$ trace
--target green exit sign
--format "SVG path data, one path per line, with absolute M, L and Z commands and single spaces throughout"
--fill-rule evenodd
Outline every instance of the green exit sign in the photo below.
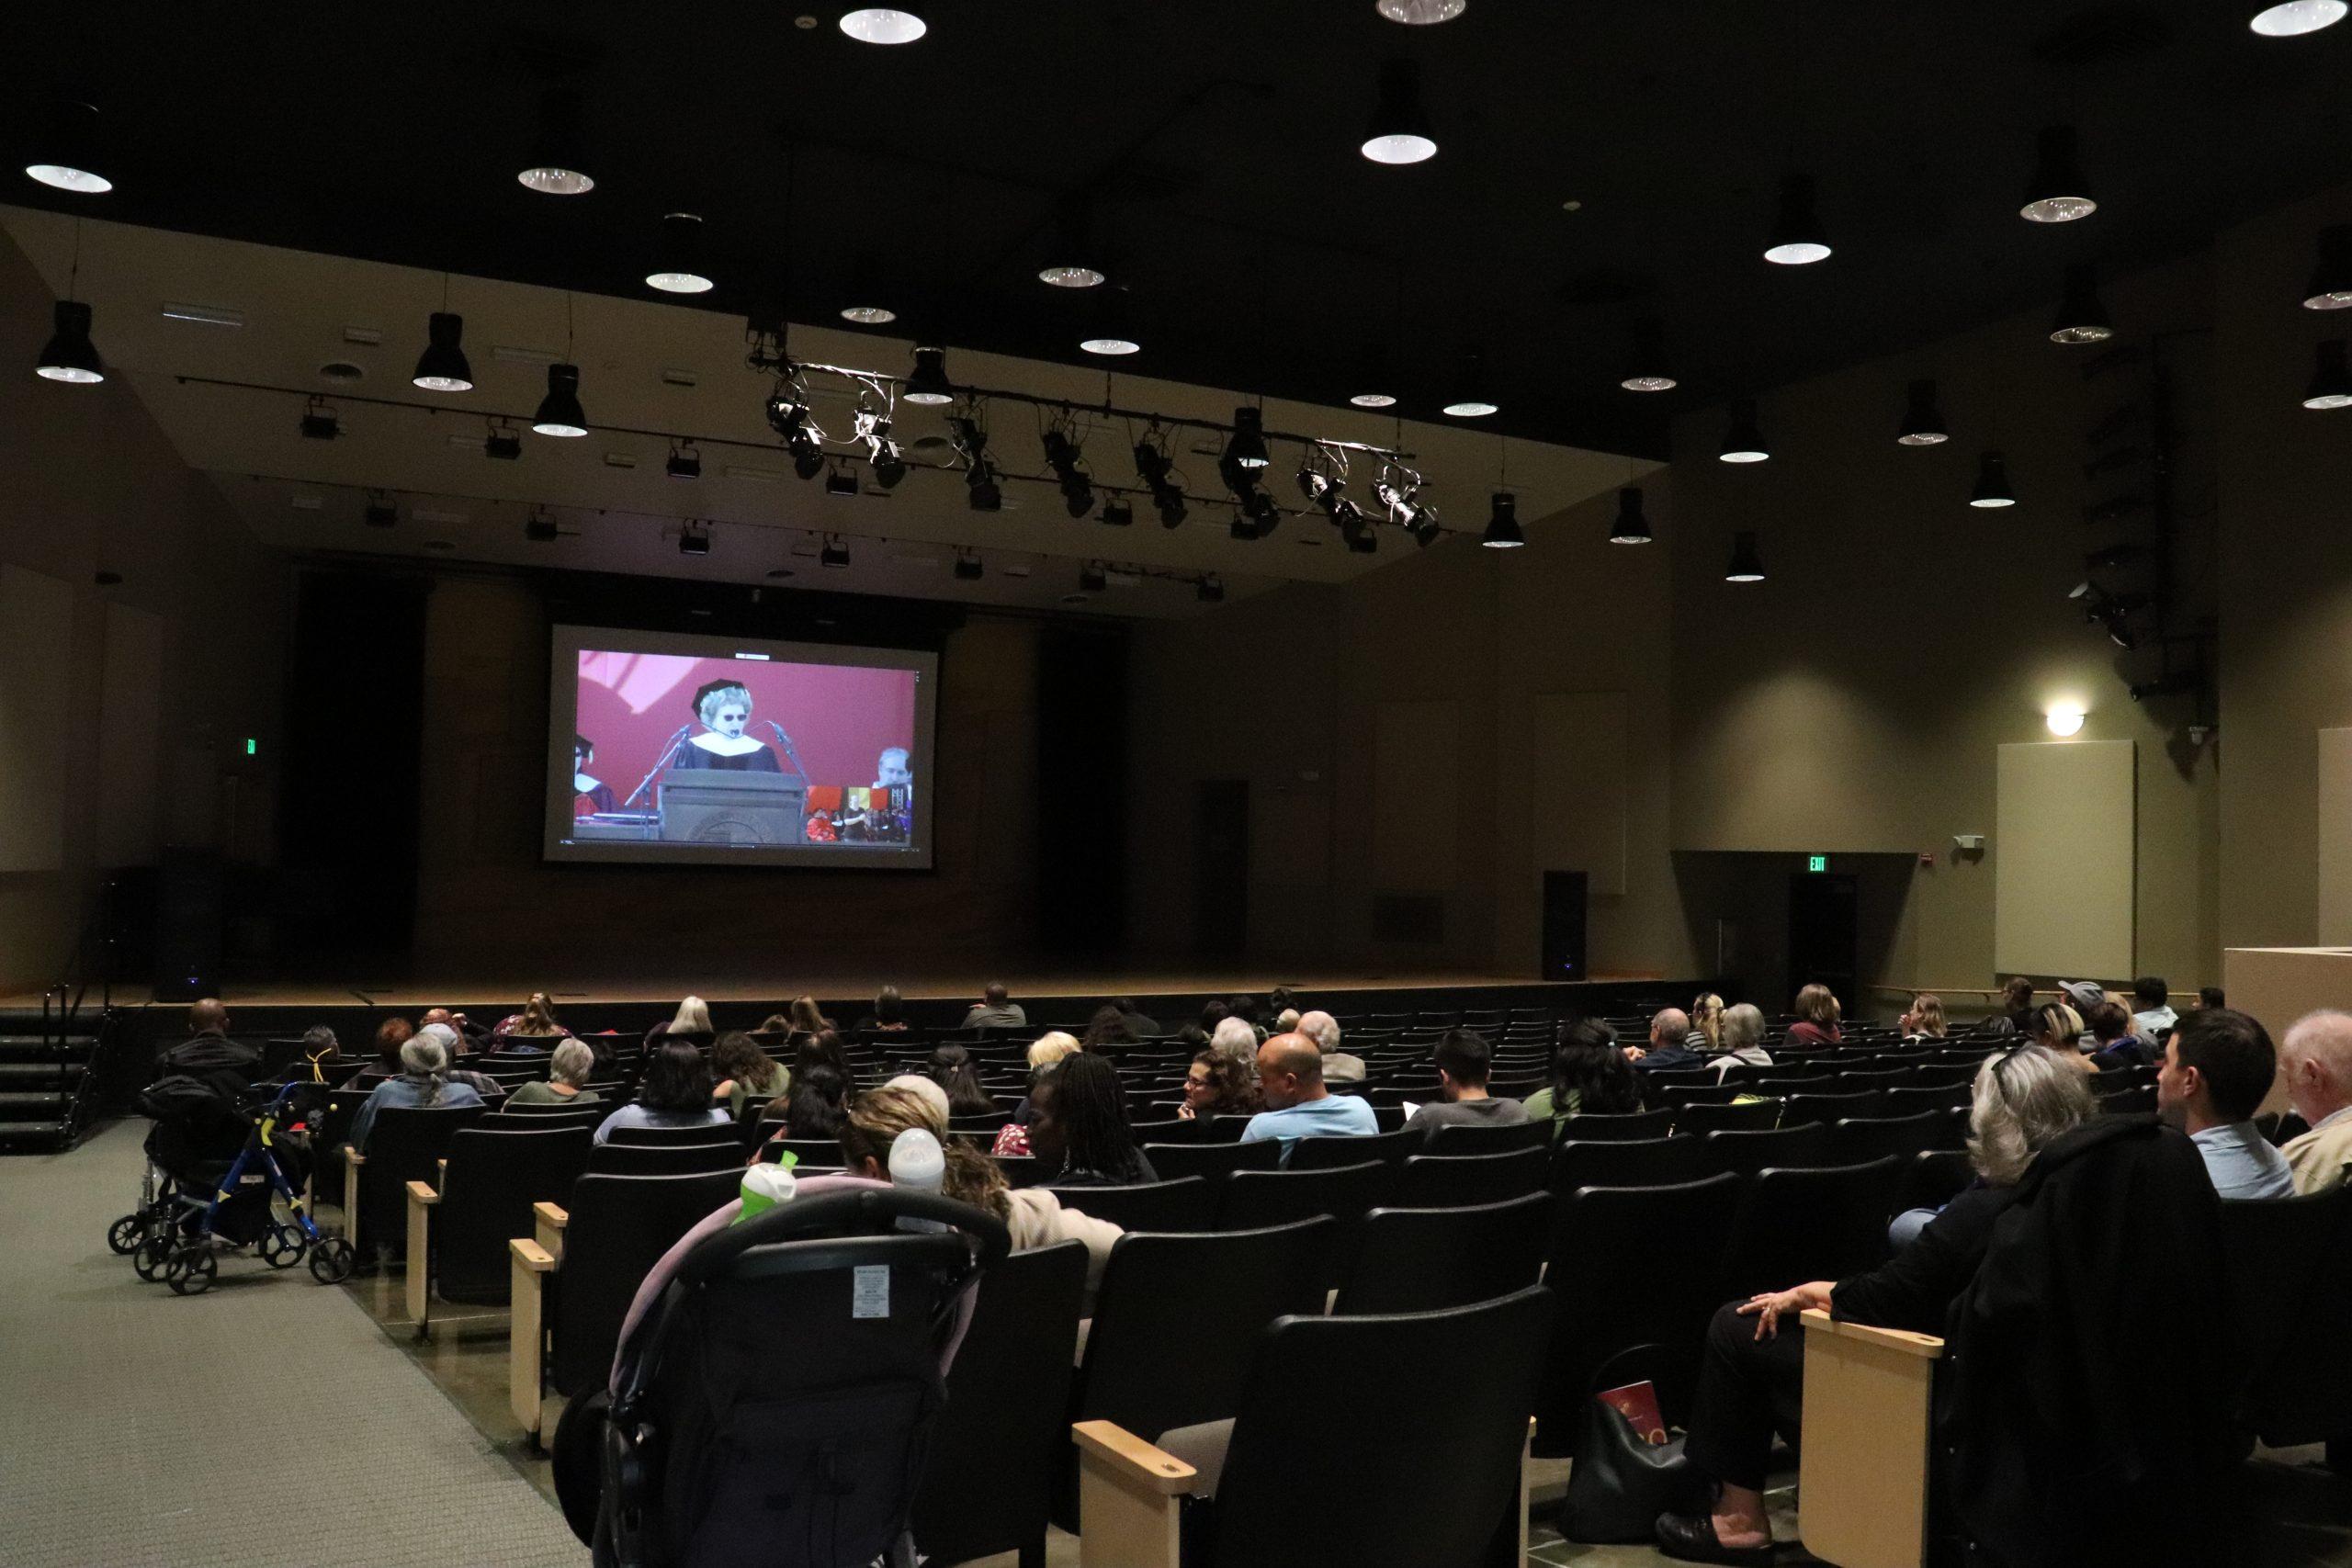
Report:
M 244 741 L 244 754 L 250 757 L 257 754 L 257 739 L 254 738 L 246 738 Z
M 1826 873 L 1827 866 L 1826 856 L 1823 854 L 1812 854 L 1807 857 L 1807 870 L 1811 873 Z

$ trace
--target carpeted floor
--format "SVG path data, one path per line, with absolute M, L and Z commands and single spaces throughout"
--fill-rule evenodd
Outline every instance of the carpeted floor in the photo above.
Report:
M 145 1122 L 111 1124 L 66 1156 L 12 1157 L 0 1166 L 0 1479 L 7 1512 L 0 1559 L 23 1568 L 106 1563 L 110 1568 L 354 1564 L 354 1568 L 442 1568 L 460 1563 L 577 1566 L 589 1558 L 553 1507 L 507 1463 L 344 1291 L 316 1284 L 301 1268 L 277 1274 L 249 1256 L 225 1258 L 211 1293 L 184 1299 L 141 1280 L 104 1245 L 106 1226 L 136 1203 Z

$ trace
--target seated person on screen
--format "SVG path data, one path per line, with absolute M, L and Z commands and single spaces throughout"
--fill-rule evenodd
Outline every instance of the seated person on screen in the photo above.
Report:
M 2296 1186 L 2287 1159 L 2266 1140 L 2252 1120 L 2277 1077 L 2277 1054 L 2266 1029 L 2251 1016 L 2224 1008 L 2201 1008 L 2179 1022 L 2168 1036 L 2157 1079 L 2158 1112 L 2167 1122 L 2187 1132 L 2201 1155 L 2217 1192 L 2224 1201 L 2292 1196 Z
M 1475 1032 L 1456 1027 L 1442 1036 L 1434 1052 L 1443 1100 L 1420 1106 L 1407 1125 L 1434 1133 L 1439 1127 L 1448 1125 L 1504 1125 L 1522 1123 L 1530 1120 L 1523 1105 L 1514 1099 L 1491 1097 L 1487 1089 L 1493 1054 L 1489 1042 Z
M 1323 1079 L 1323 1055 L 1314 1041 L 1301 1032 L 1272 1036 L 1257 1052 L 1260 1089 L 1268 1109 L 1251 1117 L 1240 1138 L 1245 1143 L 1274 1138 L 1282 1143 L 1282 1159 L 1286 1164 L 1301 1136 L 1367 1136 L 1378 1132 L 1377 1120 L 1370 1104 L 1361 1097 L 1331 1095 Z
M 2352 1015 L 2334 1009 L 2307 1013 L 2288 1031 L 2279 1056 L 2290 1103 L 2310 1129 L 2286 1142 L 2280 1151 L 2290 1167 L 2299 1194 L 2317 1193 L 2343 1185 L 2352 1172 Z
M 594 746 L 585 736 L 575 733 L 573 785 L 575 816 L 612 812 L 616 807 L 615 797 L 609 785 L 594 776 L 589 770 L 595 754 Z
M 783 771 L 771 747 L 743 733 L 752 712 L 752 700 L 747 688 L 733 679 L 722 679 L 705 683 L 695 694 L 693 710 L 705 729 L 672 752 L 671 766 L 680 770 L 727 770 L 779 773 Z

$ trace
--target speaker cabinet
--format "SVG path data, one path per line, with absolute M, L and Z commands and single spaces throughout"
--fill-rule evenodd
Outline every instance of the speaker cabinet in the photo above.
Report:
M 153 994 L 157 1000 L 192 1000 L 218 994 L 225 923 L 225 887 L 220 866 L 209 859 L 168 854 L 154 880 Z
M 1589 894 L 1587 874 L 1581 871 L 1547 871 L 1544 873 L 1542 917 L 1542 964 L 1539 978 L 1547 981 L 1583 981 L 1587 976 L 1587 922 Z

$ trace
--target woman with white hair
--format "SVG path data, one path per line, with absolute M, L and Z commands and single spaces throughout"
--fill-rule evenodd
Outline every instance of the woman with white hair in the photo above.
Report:
M 1736 1065 L 1771 1066 L 1773 1058 L 1759 1044 L 1765 1030 L 1765 1021 L 1758 1008 L 1745 1002 L 1723 1010 L 1717 1023 L 1716 1046 L 1722 1053 L 1706 1063 L 1722 1076 Z
M 549 1075 L 548 1080 L 527 1082 L 512 1090 L 506 1102 L 508 1106 L 596 1103 L 601 1096 L 585 1087 L 594 1070 L 594 1057 L 590 1046 L 575 1039 L 568 1039 L 555 1047 L 549 1057 Z
M 1659 1516 L 1655 1536 L 1667 1555 L 1690 1562 L 1763 1564 L 1771 1562 L 1772 1540 L 1761 1495 L 1775 1432 L 1795 1445 L 1803 1401 L 1803 1337 L 1794 1321 L 1805 1310 L 1824 1310 L 1839 1320 L 1940 1336 L 1951 1303 L 1972 1280 L 1990 1244 L 1995 1225 L 2036 1156 L 2055 1139 L 2094 1120 L 2097 1102 L 2079 1069 L 2045 1046 L 2020 1043 L 1986 1059 L 1974 1077 L 1968 1153 L 1979 1177 L 1928 1223 L 1914 1243 L 1877 1269 L 1842 1281 L 1814 1281 L 1722 1306 L 1708 1331 L 1698 1388 L 1687 1428 L 1685 1457 L 1719 1488 L 1711 1514 Z
M 401 1074 L 376 1086 L 354 1117 L 350 1140 L 352 1147 L 364 1153 L 377 1113 L 385 1107 L 477 1106 L 484 1103 L 482 1096 L 469 1084 L 449 1080 L 449 1053 L 441 1036 L 447 1032 L 445 1026 L 433 1025 L 406 1041 L 400 1048 Z
M 737 679 L 724 678 L 705 683 L 695 694 L 692 704 L 695 719 L 705 728 L 672 751 L 671 766 L 677 770 L 712 770 L 781 773 L 783 769 L 770 746 L 744 733 L 753 709 L 750 690 Z

